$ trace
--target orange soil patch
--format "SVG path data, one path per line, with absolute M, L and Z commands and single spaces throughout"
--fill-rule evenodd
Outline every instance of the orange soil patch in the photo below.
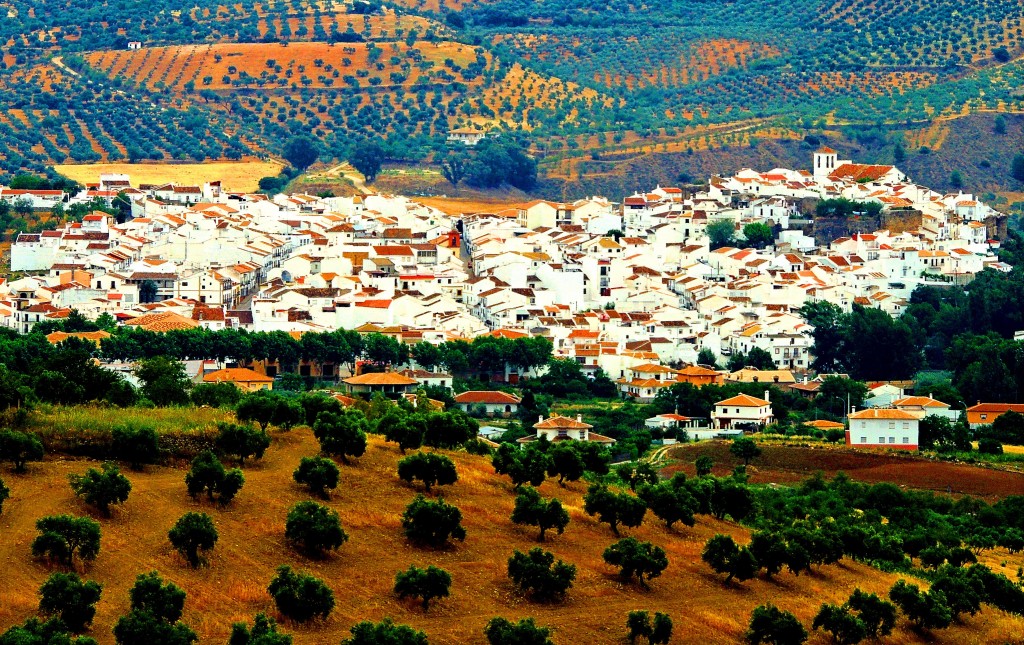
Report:
M 941 148 L 950 132 L 950 128 L 947 123 L 940 121 L 934 121 L 926 128 L 907 130 L 904 134 L 908 150 L 916 150 L 923 146 L 936 150 Z
M 474 213 L 492 213 L 522 206 L 522 202 L 515 202 L 475 198 L 417 197 L 416 201 L 425 205 L 433 207 L 451 215 L 458 215 Z
M 97 182 L 101 173 L 121 173 L 129 175 L 133 185 L 148 184 L 175 183 L 185 185 L 200 185 L 206 182 L 220 180 L 225 190 L 248 192 L 257 190 L 259 179 L 266 176 L 274 176 L 280 173 L 282 167 L 279 163 L 253 160 L 243 161 L 206 162 L 198 164 L 148 163 L 129 164 L 125 163 L 70 164 L 53 166 L 57 172 L 82 184 Z
M 801 481 L 818 470 L 830 476 L 842 471 L 855 480 L 871 483 L 890 482 L 910 488 L 943 492 L 950 490 L 954 493 L 983 497 L 991 500 L 1010 495 L 1020 495 L 1024 489 L 1024 473 L 970 465 L 931 460 L 914 455 L 893 454 L 884 452 L 831 447 L 809 448 L 789 446 L 763 445 L 763 454 L 748 467 L 752 482 L 764 483 Z M 670 468 L 692 474 L 694 460 L 701 455 L 707 454 L 716 462 L 716 473 L 729 474 L 734 466 L 743 462 L 730 456 L 728 442 L 702 442 L 695 444 L 675 447 L 670 452 L 670 456 L 685 463 Z
M 739 526 L 701 517 L 696 526 L 671 532 L 652 518 L 628 534 L 664 546 L 671 566 L 645 590 L 621 582 L 600 558 L 604 548 L 615 540 L 609 529 L 582 513 L 583 482 L 561 489 L 551 480 L 542 486 L 543 495 L 560 497 L 572 517 L 565 534 L 547 541 L 545 548 L 578 567 L 577 581 L 564 604 L 537 605 L 517 596 L 506 577 L 506 560 L 513 550 L 534 547 L 534 529 L 514 527 L 508 519 L 514 499 L 508 479 L 496 476 L 487 458 L 454 453 L 460 480 L 442 493 L 463 511 L 467 541 L 437 552 L 408 545 L 400 530 L 400 513 L 417 491 L 396 478 L 397 448 L 372 438 L 366 455 L 341 469 L 342 483 L 328 505 L 336 509 L 351 539 L 330 559 L 311 561 L 290 550 L 283 538 L 286 509 L 308 496 L 290 478 L 301 456 L 315 454 L 317 447 L 307 428 L 279 435 L 263 460 L 246 467 L 246 484 L 235 501 L 223 510 L 186 496 L 182 470 L 153 466 L 144 473 L 127 473 L 134 485 L 130 500 L 109 519 L 102 519 L 103 538 L 100 556 L 86 568 L 86 575 L 104 585 L 92 633 L 107 641 L 115 620 L 127 610 L 127 591 L 138 573 L 156 570 L 188 592 L 183 619 L 198 632 L 201 642 L 225 642 L 232 621 L 249 620 L 257 610 L 277 614 L 265 589 L 279 563 L 311 571 L 333 587 L 338 605 L 326 621 L 309 625 L 283 624 L 298 645 L 338 642 L 356 620 L 389 617 L 427 631 L 432 643 L 480 643 L 483 626 L 491 616 L 535 617 L 540 624 L 553 626 L 556 643 L 622 643 L 626 613 L 639 607 L 668 612 L 687 642 L 734 643 L 741 637 L 752 608 L 769 600 L 793 612 L 807 625 L 822 602 L 842 602 L 855 587 L 882 594 L 900 577 L 848 561 L 798 577 L 781 575 L 773 582 L 758 579 L 728 587 L 698 559 L 703 543 L 716 532 L 728 532 L 745 542 L 747 531 Z M 29 557 L 36 518 L 57 513 L 87 514 L 87 509 L 71 494 L 66 478 L 95 464 L 82 461 L 55 460 L 33 465 L 26 476 L 4 475 L 13 494 L 0 517 L 0 558 L 5 564 L 4 588 L 0 588 L 0 630 L 34 615 L 38 599 L 36 591 L 51 570 Z M 206 568 L 190 570 L 168 544 L 166 532 L 182 513 L 195 510 L 211 513 L 221 536 Z M 413 564 L 437 564 L 453 573 L 452 595 L 424 613 L 415 602 L 395 599 L 391 591 L 395 573 Z M 995 642 L 1024 629 L 1024 620 L 988 609 L 930 637 L 929 643 Z M 891 642 L 923 642 L 901 619 Z M 813 637 L 814 644 L 827 642 L 820 634 Z
M 445 40 L 436 44 L 420 41 L 410 47 L 402 43 L 386 43 L 377 47 L 382 50 L 378 60 L 371 62 L 369 43 L 342 43 L 336 44 L 308 42 L 297 43 L 192 45 L 152 48 L 127 52 L 92 52 L 85 57 L 89 64 L 113 76 L 120 71 L 131 80 L 152 88 L 158 83 L 181 91 L 187 83 L 192 83 L 196 89 L 227 90 L 241 87 L 271 89 L 298 87 L 320 88 L 343 87 L 345 75 L 357 76 L 361 70 L 367 75 L 358 79 L 363 86 L 378 78 L 381 86 L 410 86 L 426 75 L 432 82 L 448 83 L 439 75 L 444 71 L 460 81 L 460 75 L 446 68 L 444 62 L 450 60 L 459 67 L 466 67 L 483 54 L 479 48 Z M 391 73 L 401 73 L 405 78 L 399 82 L 392 78 Z

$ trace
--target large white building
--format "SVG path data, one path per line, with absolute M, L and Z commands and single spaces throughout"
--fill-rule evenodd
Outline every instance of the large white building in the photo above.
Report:
M 850 413 L 847 418 L 846 444 L 854 447 L 865 448 L 888 448 L 906 450 L 917 450 L 919 443 L 919 416 L 903 410 L 882 408 L 871 408 Z

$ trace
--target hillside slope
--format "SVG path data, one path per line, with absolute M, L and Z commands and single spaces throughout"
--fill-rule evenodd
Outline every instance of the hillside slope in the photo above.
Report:
M 284 625 L 298 645 L 338 642 L 356 620 L 389 616 L 427 631 L 433 643 L 482 643 L 482 627 L 491 616 L 535 617 L 540 624 L 554 626 L 556 643 L 622 643 L 626 612 L 639 608 L 669 612 L 676 624 L 675 642 L 732 643 L 740 638 L 753 607 L 769 600 L 794 612 L 808 625 L 821 602 L 841 602 L 856 587 L 883 594 L 899 577 L 848 561 L 797 578 L 783 573 L 773 583 L 758 579 L 727 587 L 698 560 L 703 543 L 718 531 L 744 539 L 747 532 L 736 525 L 700 517 L 696 526 L 669 532 L 652 517 L 628 534 L 662 545 L 668 552 L 670 568 L 645 591 L 621 583 L 601 559 L 601 553 L 614 539 L 609 529 L 581 512 L 582 482 L 561 490 L 554 481 L 543 484 L 542 493 L 563 499 L 573 519 L 564 535 L 551 538 L 544 547 L 579 567 L 576 585 L 563 605 L 534 605 L 516 596 L 505 574 L 505 563 L 512 550 L 534 547 L 534 530 L 513 526 L 508 519 L 514 500 L 507 478 L 495 476 L 487 458 L 454 453 L 461 481 L 444 491 L 445 498 L 462 509 L 468 539 L 442 552 L 413 548 L 402 536 L 399 516 L 416 491 L 395 477 L 398 449 L 373 437 L 366 455 L 349 466 L 342 466 L 342 484 L 329 504 L 338 511 L 351 540 L 327 561 L 310 561 L 293 553 L 283 542 L 286 508 L 308 496 L 290 478 L 301 456 L 313 454 L 317 447 L 308 430 L 302 429 L 278 435 L 263 461 L 246 467 L 246 484 L 233 504 L 223 511 L 192 500 L 184 493 L 183 470 L 153 466 L 144 473 L 128 473 L 134 488 L 128 502 L 109 519 L 102 519 L 103 541 L 99 557 L 87 570 L 87 575 L 105 585 L 92 633 L 103 642 L 111 642 L 110 628 L 127 607 L 127 590 L 138 573 L 156 569 L 188 591 L 184 618 L 207 644 L 225 642 L 232 621 L 250 620 L 255 612 L 273 610 L 265 589 L 277 565 L 287 563 L 315 572 L 334 589 L 338 607 L 325 623 L 308 626 Z M 0 518 L 0 558 L 5 576 L 0 591 L 0 629 L 31 616 L 38 601 L 35 591 L 50 571 L 28 555 L 35 519 L 48 513 L 86 513 L 67 487 L 67 474 L 84 472 L 89 462 L 56 459 L 32 465 L 28 476 L 3 475 L 13 493 Z M 165 534 L 177 517 L 190 509 L 211 513 L 221 535 L 207 568 L 191 571 L 170 547 Z M 425 615 L 414 602 L 399 602 L 391 592 L 394 574 L 412 564 L 437 564 L 453 573 L 452 598 L 440 601 Z M 1024 620 L 988 608 L 927 640 L 938 643 L 997 642 L 1024 632 Z M 925 642 L 902 622 L 888 642 Z M 814 634 L 811 643 L 828 642 L 821 634 Z

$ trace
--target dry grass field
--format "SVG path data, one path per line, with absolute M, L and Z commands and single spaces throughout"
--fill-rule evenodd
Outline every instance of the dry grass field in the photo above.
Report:
M 300 458 L 318 449 L 308 429 L 275 433 L 275 442 L 263 460 L 245 467 L 246 483 L 236 500 L 223 510 L 186 496 L 182 470 L 153 466 L 143 473 L 127 473 L 134 485 L 130 499 L 108 519 L 98 518 L 103 527 L 102 552 L 83 572 L 105 586 L 91 634 L 108 643 L 115 619 L 127 610 L 127 591 L 138 573 L 156 570 L 188 591 L 184 618 L 206 643 L 225 643 L 232 621 L 250 620 L 257 611 L 276 613 L 265 589 L 277 566 L 286 563 L 315 573 L 333 588 L 338 605 L 327 621 L 308 625 L 283 624 L 298 645 L 337 643 L 357 620 L 389 617 L 427 631 L 432 643 L 483 643 L 482 627 L 491 616 L 535 617 L 540 624 L 553 626 L 555 643 L 623 643 L 626 612 L 635 609 L 667 611 L 676 622 L 675 642 L 734 643 L 740 639 L 752 608 L 769 600 L 795 613 L 808 625 L 821 602 L 842 602 L 855 587 L 883 594 L 899 577 L 848 561 L 801 576 L 781 575 L 774 581 L 754 580 L 728 587 L 698 560 L 703 543 L 716 532 L 728 532 L 744 542 L 747 531 L 739 526 L 702 517 L 695 527 L 669 531 L 653 518 L 626 533 L 664 546 L 671 566 L 645 590 L 620 581 L 600 557 L 604 548 L 615 540 L 610 530 L 582 513 L 582 481 L 561 489 L 552 480 L 541 486 L 543 495 L 560 497 L 572 516 L 565 534 L 549 540 L 544 547 L 579 568 L 576 584 L 563 604 L 535 605 L 517 596 L 506 576 L 505 563 L 512 550 L 534 547 L 534 530 L 510 524 L 513 496 L 508 478 L 496 476 L 486 457 L 455 454 L 461 481 L 443 491 L 445 498 L 462 509 L 468 539 L 440 552 L 416 548 L 403 539 L 399 515 L 418 490 L 395 477 L 398 449 L 373 437 L 366 455 L 342 469 L 342 483 L 328 504 L 337 510 L 350 539 L 332 558 L 314 562 L 294 553 L 283 540 L 286 509 L 308 496 L 290 478 Z M 53 513 L 90 513 L 70 492 L 66 476 L 86 470 L 90 462 L 52 458 L 22 475 L 2 473 L 13 494 L 0 515 L 0 580 L 0 630 L 34 614 L 38 588 L 51 570 L 29 556 L 36 518 Z M 887 642 L 998 643 L 1024 635 L 1024 620 L 987 607 L 979 614 L 925 639 L 911 631 L 903 620 Z M 206 568 L 190 570 L 168 544 L 166 533 L 178 516 L 192 510 L 211 513 L 221 536 Z M 423 612 L 414 601 L 399 601 L 391 592 L 394 574 L 412 564 L 437 564 L 453 573 L 452 595 Z M 825 636 L 814 634 L 810 643 L 827 643 Z
M 224 189 L 233 191 L 248 192 L 257 190 L 259 179 L 266 176 L 276 176 L 282 169 L 282 165 L 275 161 L 217 161 L 188 164 L 158 163 L 136 163 L 63 164 L 54 166 L 57 172 L 83 184 L 98 182 L 100 173 L 123 173 L 129 175 L 133 185 L 144 183 L 157 184 L 171 182 L 184 185 L 197 185 L 219 179 Z

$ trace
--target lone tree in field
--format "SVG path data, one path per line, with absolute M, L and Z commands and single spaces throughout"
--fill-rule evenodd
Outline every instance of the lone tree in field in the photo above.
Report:
M 745 635 L 745 642 L 749 645 L 759 645 L 764 642 L 770 645 L 800 645 L 806 641 L 808 635 L 806 630 L 799 620 L 790 612 L 780 610 L 770 603 L 756 607 L 752 613 L 748 629 Z
M 96 612 L 95 606 L 101 596 L 102 586 L 94 581 L 83 581 L 77 574 L 73 573 L 53 573 L 40 588 L 40 599 L 39 610 L 41 614 L 57 616 L 66 625 L 69 630 L 76 633 L 85 631 L 92 622 Z
M 44 455 L 44 449 L 41 441 L 37 435 L 13 430 L 0 431 L 0 461 L 8 461 L 12 463 L 16 473 L 24 473 L 26 469 L 26 463 L 30 461 L 41 461 Z
M 199 551 L 208 551 L 214 547 L 218 539 L 218 533 L 211 517 L 207 513 L 188 512 L 179 518 L 167 535 L 172 545 L 188 562 L 193 567 L 197 567 L 204 562 L 204 558 L 200 555 Z
M 576 575 L 576 567 L 561 560 L 555 561 L 554 555 L 535 546 L 526 554 L 516 550 L 508 561 L 508 576 L 522 593 L 538 601 L 552 601 L 561 599 L 572 585 Z
M 330 459 L 318 456 L 314 457 L 303 457 L 298 468 L 293 472 L 293 477 L 296 482 L 307 486 L 311 493 L 325 499 L 330 497 L 330 491 L 337 487 L 339 479 L 339 470 L 336 464 Z
M 597 516 L 600 522 L 608 523 L 616 536 L 620 535 L 618 529 L 619 524 L 629 527 L 635 527 L 641 524 L 647 508 L 641 499 L 625 493 L 613 493 L 605 484 L 592 484 L 584 498 L 584 510 L 588 515 Z
M 253 625 L 251 629 L 244 622 L 233 623 L 228 645 L 292 645 L 292 636 L 278 632 L 276 621 L 260 611 L 255 616 Z
M 101 471 L 94 468 L 88 469 L 84 475 L 70 475 L 69 479 L 71 487 L 75 494 L 83 499 L 85 503 L 96 508 L 106 516 L 110 517 L 110 506 L 114 504 L 120 504 L 126 501 L 132 488 L 130 481 L 121 474 L 117 466 L 111 463 L 104 463 Z
M 398 467 L 398 476 L 404 481 L 411 483 L 417 478 L 422 481 L 428 494 L 434 485 L 447 485 L 456 483 L 458 479 L 456 468 L 454 462 L 446 456 L 435 453 L 427 453 L 419 452 L 399 460 Z
M 435 548 L 445 547 L 449 539 L 464 541 L 467 533 L 461 524 L 462 515 L 459 508 L 442 500 L 432 501 L 426 500 L 423 495 L 419 495 L 407 506 L 402 518 L 402 525 L 408 539 Z
M 6 485 L 2 478 L 0 478 L 0 513 L 2 513 L 3 505 L 6 500 L 10 498 L 10 489 Z
M 317 161 L 320 155 L 320 151 L 316 142 L 313 138 L 306 136 L 297 136 L 288 140 L 282 153 L 283 157 L 294 167 L 300 170 L 304 170 Z
M 732 441 L 730 448 L 730 453 L 737 458 L 742 459 L 745 465 L 749 465 L 750 461 L 760 456 L 762 452 L 760 448 L 753 439 L 746 437 L 740 437 Z
M 218 450 L 228 457 L 236 457 L 240 465 L 244 465 L 245 458 L 254 457 L 261 460 L 272 440 L 265 430 L 257 430 L 251 426 L 221 422 L 218 426 L 218 436 L 216 440 L 216 446 Z
M 649 612 L 641 610 L 635 610 L 628 613 L 626 624 L 628 632 L 627 637 L 632 645 L 640 638 L 645 638 L 650 645 L 659 645 L 669 643 L 673 629 L 672 619 L 665 613 L 657 612 L 652 622 Z
M 708 540 L 702 552 L 702 558 L 716 573 L 728 573 L 726 584 L 735 578 L 741 581 L 754 577 L 759 569 L 759 566 L 756 559 L 747 547 L 738 547 L 730 535 L 717 534 Z
M 118 645 L 152 645 L 157 642 L 163 645 L 189 645 L 197 640 L 196 634 L 186 625 L 180 622 L 186 596 L 184 591 L 171 582 L 165 583 L 155 571 L 147 574 L 140 574 L 130 592 L 130 610 L 128 614 L 120 618 L 113 630 Z
M 419 598 L 424 610 L 428 610 L 431 600 L 438 598 L 444 598 L 449 596 L 452 579 L 449 572 L 433 565 L 428 566 L 424 569 L 412 565 L 405 571 L 401 571 L 395 576 L 394 591 L 401 599 L 408 597 Z
M 303 501 L 294 505 L 288 513 L 285 533 L 286 539 L 302 552 L 312 557 L 323 557 L 329 551 L 335 550 L 349 539 L 342 527 L 337 512 L 330 508 L 312 501 Z
M 517 496 L 511 517 L 511 521 L 516 524 L 537 526 L 539 530 L 538 541 L 545 542 L 545 532 L 550 529 L 556 529 L 559 536 L 563 533 L 570 520 L 568 513 L 558 499 L 545 500 L 535 488 L 527 486 L 522 488 Z
M 494 617 L 485 626 L 484 633 L 490 645 L 555 645 L 550 638 L 551 628 L 538 626 L 532 617 L 525 618 L 514 624 L 504 617 Z
M 226 470 L 221 462 L 212 451 L 207 450 L 198 455 L 192 462 L 190 471 L 186 475 L 185 480 L 188 492 L 193 499 L 205 492 L 210 501 L 216 500 L 222 506 L 227 505 L 233 499 L 244 483 L 244 476 L 241 470 L 237 468 Z
M 347 465 L 349 456 L 356 457 L 362 456 L 365 452 L 367 444 L 366 434 L 367 422 L 364 414 L 356 410 L 346 410 L 340 413 L 326 412 L 319 413 L 313 425 L 313 433 L 319 442 L 323 453 L 329 455 L 338 457 Z
M 160 452 L 158 442 L 158 435 L 154 429 L 145 427 L 141 428 L 126 426 L 118 426 L 112 430 L 112 452 L 117 459 L 127 462 L 132 470 L 141 470 L 145 464 L 153 464 L 158 460 Z
M 94 560 L 99 553 L 101 532 L 99 523 L 89 518 L 66 515 L 42 517 L 36 523 L 36 527 L 40 534 L 33 540 L 31 548 L 33 556 L 46 558 L 62 565 L 67 568 L 72 568 L 75 556 L 85 561 Z
M 292 620 L 304 622 L 317 617 L 324 618 L 333 610 L 335 603 L 333 592 L 324 582 L 315 577 L 305 573 L 292 571 L 291 567 L 282 564 L 268 587 L 268 591 L 281 614 Z
M 382 145 L 376 140 L 365 140 L 356 144 L 351 151 L 349 155 L 349 161 L 355 169 L 365 176 L 367 183 L 372 183 L 381 169 L 386 154 Z
M 620 540 L 608 547 L 603 554 L 604 562 L 621 569 L 620 574 L 622 578 L 627 580 L 636 574 L 640 585 L 647 588 L 647 580 L 660 576 L 668 565 L 668 561 L 665 551 L 649 542 L 641 542 L 631 537 Z
M 366 621 L 361 621 L 350 628 L 351 637 L 342 641 L 340 645 L 428 645 L 427 635 L 422 631 L 416 630 L 406 625 L 394 623 L 392 619 L 388 617 L 377 623 Z

